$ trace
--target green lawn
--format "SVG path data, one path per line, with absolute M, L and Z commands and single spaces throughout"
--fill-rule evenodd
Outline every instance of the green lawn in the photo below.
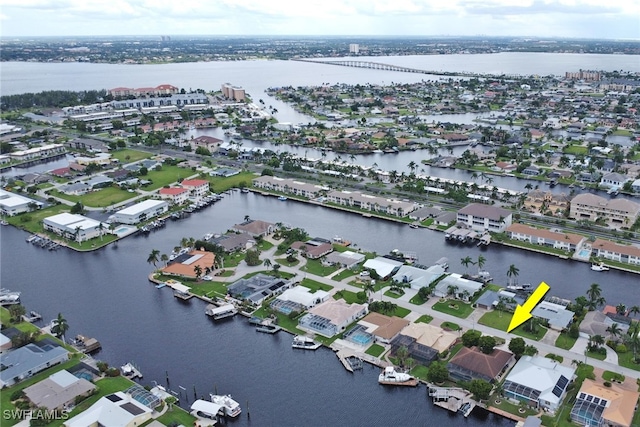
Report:
M 250 172 L 242 172 L 242 173 L 229 177 L 208 177 L 210 184 L 211 191 L 218 193 L 221 193 L 228 190 L 232 188 L 250 187 L 253 179 L 257 177 L 256 175 Z
M 597 352 L 587 351 L 587 356 L 598 360 L 605 360 L 606 356 L 606 354 L 602 354 Z
M 337 266 L 323 266 L 321 261 L 317 260 L 307 259 L 307 264 L 299 270 L 312 274 L 325 277 L 333 273 L 340 268 Z
M 367 354 L 371 355 L 375 357 L 380 357 L 378 356 L 382 355 L 385 350 L 386 349 L 382 346 L 378 344 L 373 344 L 364 352 Z
M 409 300 L 409 302 L 416 305 L 421 305 L 428 301 L 426 300 L 424 300 L 419 294 L 417 294 Z
M 433 317 L 429 315 L 422 315 L 422 316 L 418 318 L 415 322 L 416 323 L 430 323 L 433 319 Z
M 639 371 L 640 371 L 640 364 L 634 362 L 633 357 L 633 351 L 629 351 L 625 353 L 618 353 L 618 364 L 621 366 Z
M 361 301 L 358 297 L 356 293 L 346 290 L 340 290 L 333 295 L 333 298 L 337 300 L 340 299 L 344 299 L 347 303 L 351 304 L 356 303 L 361 303 Z
M 410 374 L 416 378 L 426 381 L 427 379 L 428 368 L 422 365 L 417 365 L 411 369 Z
M 384 295 L 394 299 L 397 299 L 401 297 L 403 295 L 394 292 L 390 290 L 386 290 L 388 291 L 384 292 Z
M 153 183 L 143 189 L 147 191 L 153 191 L 181 180 L 193 176 L 195 173 L 191 170 L 172 165 L 162 165 L 161 171 L 153 170 L 154 169 L 148 171 L 147 175 L 139 177 L 142 179 L 149 180 Z
M 130 149 L 120 149 L 122 150 L 111 151 L 112 158 L 118 159 L 121 164 L 129 163 L 141 160 L 152 157 L 153 154 L 141 151 Z
M 300 264 L 300 260 L 298 259 L 297 258 L 292 261 L 288 261 L 288 259 L 286 258 L 276 258 L 275 260 L 278 264 L 283 265 L 288 267 L 292 267 L 297 265 Z
M 191 287 L 191 292 L 197 295 L 204 296 L 211 298 L 217 297 L 222 297 L 226 296 L 227 292 L 227 286 L 225 283 L 212 281 L 202 281 L 200 282 L 191 282 L 187 284 Z
M 401 307 L 398 306 L 395 311 L 392 315 L 402 318 L 406 317 L 407 315 L 411 313 L 412 312 L 408 309 Z
M 79 202 L 88 207 L 107 207 L 122 202 L 138 195 L 137 193 L 131 193 L 116 186 L 111 186 L 79 196 L 65 194 L 56 190 L 51 190 L 51 195 L 76 203 Z
M 286 330 L 294 334 L 299 335 L 304 335 L 306 331 L 303 331 L 297 328 L 298 324 L 298 318 L 292 319 L 288 316 L 278 312 L 273 312 L 277 317 L 277 324 Z M 258 317 L 263 318 L 267 318 L 268 313 L 264 306 L 254 312 L 253 314 Z
M 568 154 L 572 154 L 576 155 L 581 154 L 587 154 L 588 150 L 588 147 L 577 145 L 568 145 L 563 148 L 563 153 Z
M 70 211 L 70 206 L 60 204 L 39 210 L 5 218 L 10 224 L 33 233 L 43 233 L 42 222 L 44 218 L 61 213 Z
M 513 403 L 502 397 L 497 398 L 492 395 L 488 402 L 489 406 L 495 407 L 515 415 L 525 418 L 530 415 L 535 415 L 538 411 L 526 408 L 524 412 L 519 412 L 520 406 Z M 496 400 L 500 402 L 501 403 L 496 403 Z
M 606 381 L 614 381 L 612 380 L 623 382 L 625 381 L 625 376 L 611 371 L 604 371 L 602 375 L 602 378 Z
M 566 350 L 570 350 L 573 346 L 577 340 L 577 338 L 571 338 L 568 333 L 564 332 L 562 332 L 557 339 L 555 343 L 555 346 Z
M 478 320 L 478 323 L 484 325 L 492 327 L 499 330 L 506 331 L 512 318 L 512 314 L 498 311 L 497 309 L 486 313 Z M 525 329 L 527 323 L 521 325 L 514 329 L 511 333 L 525 338 L 529 338 L 538 341 L 544 336 L 547 330 L 545 328 L 538 326 L 538 332 L 534 334 Z
M 458 324 L 451 322 L 446 321 L 442 323 L 441 326 L 444 329 L 448 329 L 454 331 L 462 330 L 461 329 L 461 328 Z
M 329 285 L 312 280 L 312 279 L 305 278 L 301 281 L 301 285 L 307 288 L 311 289 L 312 293 L 316 292 L 318 290 L 330 291 L 333 287 Z
M 356 271 L 349 269 L 344 269 L 344 270 L 337 274 L 332 277 L 332 280 L 339 281 L 341 281 L 345 279 L 353 276 L 357 274 L 357 271 Z
M 193 425 L 196 418 L 178 406 L 174 405 L 172 410 L 168 410 L 165 414 L 157 418 L 157 421 L 166 426 L 173 425 L 178 425 L 189 426 Z
M 450 300 L 448 299 L 443 301 L 442 300 L 433 305 L 433 309 L 437 311 L 452 315 L 459 318 L 466 318 L 473 312 L 473 308 L 471 305 L 458 300 Z

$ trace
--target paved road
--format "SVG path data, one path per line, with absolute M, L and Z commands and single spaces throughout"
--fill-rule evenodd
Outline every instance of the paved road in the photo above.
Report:
M 486 312 L 482 309 L 476 309 L 468 318 L 463 319 L 431 309 L 433 305 L 439 298 L 432 298 L 426 303 L 419 306 L 407 302 L 417 291 L 409 289 L 403 297 L 396 299 L 385 296 L 383 290 L 376 292 L 372 295 L 373 299 L 393 302 L 399 306 L 413 311 L 408 317 L 410 321 L 426 314 L 435 318 L 431 323 L 437 326 L 446 321 L 457 324 L 464 330 L 473 329 L 478 330 L 484 334 L 502 338 L 507 341 L 518 336 L 487 326 L 478 324 L 477 320 Z M 584 353 L 586 346 L 586 339 L 579 339 L 571 350 L 565 350 L 554 346 L 551 339 L 536 341 L 524 338 L 525 342 L 536 347 L 540 355 L 552 353 L 563 357 L 565 365 L 570 365 L 573 360 L 585 362 L 597 368 L 617 372 L 631 378 L 640 378 L 640 372 L 617 365 L 617 354 L 609 349 L 607 354 L 612 354 L 603 361 L 586 357 Z M 354 292 L 359 292 L 363 290 L 344 282 L 335 281 L 329 278 L 308 273 L 298 270 L 307 262 L 304 258 L 300 265 L 293 267 L 282 266 L 280 270 L 295 275 L 298 280 L 306 278 L 332 286 L 336 290 L 344 289 Z M 215 277 L 214 280 L 221 281 L 228 281 L 238 279 L 251 272 L 265 270 L 263 265 L 250 267 L 243 262 L 236 268 L 235 274 L 231 277 Z M 262 259 L 268 258 L 273 262 L 278 241 L 269 240 L 274 243 L 274 247 L 262 253 Z M 352 280 L 352 277 L 346 279 L 346 281 Z

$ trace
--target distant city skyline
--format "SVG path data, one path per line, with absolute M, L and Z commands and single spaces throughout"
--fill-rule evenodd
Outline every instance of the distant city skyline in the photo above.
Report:
M 339 36 L 359 35 L 366 36 L 515 36 L 640 40 L 640 1 L 634 0 L 480 0 L 273 0 L 191 0 L 183 2 L 162 0 L 0 0 L 0 36 L 5 37 L 67 36 L 182 35 L 303 35 L 314 36 L 332 35 Z

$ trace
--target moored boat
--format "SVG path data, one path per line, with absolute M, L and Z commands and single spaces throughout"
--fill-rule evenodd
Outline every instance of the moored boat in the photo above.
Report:
M 210 394 L 210 398 L 212 402 L 218 405 L 222 406 L 221 413 L 222 411 L 224 416 L 235 418 L 242 412 L 239 403 L 232 399 L 231 395 L 218 395 Z
M 418 381 L 412 376 L 406 373 L 396 372 L 394 366 L 388 366 L 380 373 L 378 381 L 381 384 L 391 385 L 395 385 L 416 386 Z
M 319 348 L 322 344 L 317 342 L 310 337 L 299 335 L 294 337 L 292 344 L 292 348 L 301 349 L 315 350 Z
M 607 271 L 610 269 L 602 263 L 598 263 L 600 264 L 592 264 L 591 266 L 591 270 L 596 271 L 602 272 L 603 271 Z

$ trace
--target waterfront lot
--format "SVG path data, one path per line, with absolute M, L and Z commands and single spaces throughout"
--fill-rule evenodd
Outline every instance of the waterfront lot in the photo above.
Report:
M 138 161 L 149 158 L 153 156 L 153 154 L 146 152 L 130 149 L 120 149 L 122 150 L 111 151 L 112 158 L 116 159 L 121 163 L 129 163 Z
M 479 324 L 485 325 L 502 331 L 506 331 L 512 318 L 512 314 L 507 312 L 500 312 L 499 309 L 485 313 L 478 321 Z M 528 327 L 527 323 L 523 324 L 514 329 L 511 333 L 527 338 L 538 341 L 542 339 L 548 330 L 538 324 L 536 333 L 532 333 L 527 329 Z
M 133 194 L 116 186 L 112 186 L 78 196 L 66 194 L 56 190 L 51 190 L 50 193 L 53 196 L 76 203 L 80 203 L 88 207 L 106 207 L 111 206 L 117 203 L 120 203 L 133 197 L 138 194 Z

